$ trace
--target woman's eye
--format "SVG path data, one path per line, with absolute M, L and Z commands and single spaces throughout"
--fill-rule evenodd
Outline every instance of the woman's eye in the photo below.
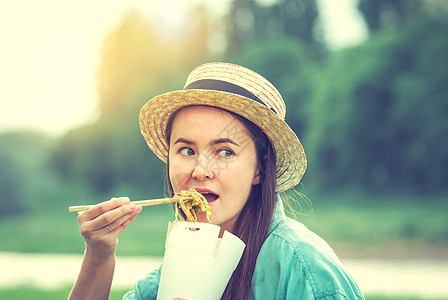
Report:
M 231 157 L 234 153 L 230 150 L 228 149 L 223 149 L 218 152 L 218 156 L 225 158 Z
M 185 156 L 189 156 L 194 155 L 194 151 L 190 148 L 186 147 L 184 149 L 183 147 L 180 151 L 181 154 Z

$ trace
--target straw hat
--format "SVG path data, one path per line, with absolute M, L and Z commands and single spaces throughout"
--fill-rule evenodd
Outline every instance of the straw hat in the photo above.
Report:
M 296 135 L 285 122 L 286 107 L 280 94 L 272 84 L 263 77 L 255 72 L 237 65 L 225 63 L 209 63 L 200 66 L 193 70 L 188 77 L 183 90 L 169 92 L 155 97 L 147 102 L 141 109 L 139 119 L 141 131 L 150 149 L 162 160 L 166 163 L 169 145 L 166 139 L 166 126 L 171 115 L 176 111 L 184 107 L 194 105 L 205 105 L 224 109 L 237 114 L 249 120 L 259 127 L 266 135 L 273 146 L 276 155 L 277 175 L 277 192 L 284 191 L 298 184 L 306 169 L 306 157 L 302 146 Z

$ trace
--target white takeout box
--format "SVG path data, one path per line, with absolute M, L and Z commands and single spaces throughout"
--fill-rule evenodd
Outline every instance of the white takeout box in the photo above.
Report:
M 244 242 L 234 235 L 225 231 L 222 238 L 218 238 L 220 227 L 212 224 L 204 223 L 178 222 L 174 224 L 170 222 L 168 226 L 168 231 L 157 300 L 171 300 L 176 297 L 192 300 L 207 299 L 205 300 L 220 299 L 233 272 L 236 268 L 244 250 L 245 246 Z M 191 228 L 198 229 L 192 232 Z

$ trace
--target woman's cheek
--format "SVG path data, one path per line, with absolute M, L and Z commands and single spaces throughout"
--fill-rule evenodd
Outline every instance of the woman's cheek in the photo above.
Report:
M 188 166 L 188 163 L 182 162 L 178 160 L 174 159 L 173 161 L 170 161 L 170 179 L 174 189 L 175 189 L 175 192 L 179 192 L 181 186 L 185 185 L 186 183 L 189 179 L 191 175 L 191 171 Z

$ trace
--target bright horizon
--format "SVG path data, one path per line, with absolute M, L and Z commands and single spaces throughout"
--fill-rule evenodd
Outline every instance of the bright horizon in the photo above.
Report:
M 0 133 L 10 131 L 34 130 L 43 132 L 51 136 L 59 136 L 71 129 L 95 120 L 98 115 L 97 107 L 99 100 L 97 89 L 97 71 L 100 67 L 101 51 L 105 37 L 121 24 L 126 14 L 134 10 L 139 12 L 144 18 L 161 20 L 164 25 L 177 26 L 176 21 L 185 17 L 186 10 L 196 3 L 207 3 L 203 0 L 171 0 L 162 2 L 143 0 L 112 1 L 100 0 L 94 2 L 87 0 L 68 1 L 46 0 L 37 1 L 25 0 L 19 1 L 7 0 L 2 2 L 0 12 L 0 34 L 2 41 L 0 48 L 0 99 L 1 103 L 0 118 Z M 365 38 L 366 30 L 354 7 L 356 0 L 341 0 L 336 4 L 331 0 L 318 0 L 327 35 L 327 40 L 333 49 L 357 44 Z M 208 7 L 211 13 L 219 15 L 223 13 L 230 0 L 221 0 Z M 267 4 L 273 0 L 259 1 Z

